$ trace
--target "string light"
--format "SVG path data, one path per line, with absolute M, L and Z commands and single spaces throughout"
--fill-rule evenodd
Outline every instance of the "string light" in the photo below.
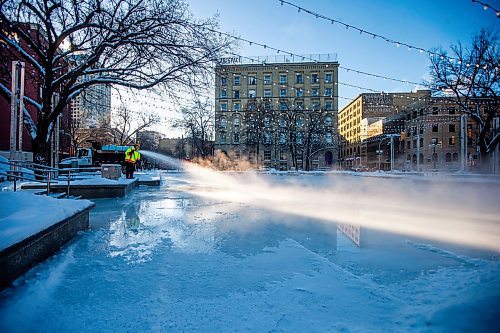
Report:
M 485 10 L 491 9 L 496 14 L 497 18 L 500 18 L 500 10 L 495 9 L 495 8 L 488 4 L 477 0 L 472 0 L 473 3 L 477 3 L 483 6 L 483 10 L 487 11 Z
M 352 71 L 358 74 L 381 79 L 385 80 L 389 80 L 393 82 L 393 83 L 397 82 L 406 84 L 410 84 L 418 86 L 422 86 L 427 88 L 434 89 L 438 87 L 430 84 L 423 83 L 419 83 L 407 80 L 403 80 L 375 74 L 362 71 L 354 69 L 339 65 L 338 68 L 346 71 L 347 73 Z M 253 58 L 232 53 L 231 55 L 240 57 L 241 58 L 246 59 L 253 62 L 258 61 L 264 64 L 265 62 L 257 60 Z M 306 57 L 304 56 L 294 55 L 298 58 L 313 60 L 311 57 Z M 368 91 L 373 91 L 373 89 L 367 88 Z M 326 63 L 325 67 L 329 66 Z M 279 69 L 276 66 L 275 69 Z
M 398 47 L 401 45 L 406 46 L 406 47 L 419 50 L 420 53 L 425 53 L 431 56 L 435 56 L 440 55 L 432 51 L 416 46 L 406 43 L 394 40 L 384 36 L 370 32 L 360 28 L 348 24 L 338 20 L 336 20 L 321 14 L 307 9 L 299 6 L 291 2 L 283 0 L 280 0 L 282 7 L 284 3 L 289 6 L 297 9 L 299 13 L 303 12 L 304 13 L 315 16 L 316 18 L 320 18 L 325 20 L 331 22 L 331 24 L 336 23 L 343 26 L 348 30 L 350 28 L 360 32 L 360 34 L 364 33 L 373 36 L 373 38 L 378 37 L 386 42 L 394 44 Z M 473 0 L 473 2 L 477 2 L 481 4 L 486 6 L 496 12 L 497 17 L 500 17 L 500 12 L 492 7 L 477 0 Z M 447 56 L 445 58 L 459 60 L 452 57 Z

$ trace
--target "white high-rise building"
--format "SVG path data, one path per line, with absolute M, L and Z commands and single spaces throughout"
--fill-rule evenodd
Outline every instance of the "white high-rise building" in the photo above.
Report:
M 73 125 L 77 128 L 96 128 L 100 127 L 104 124 L 109 124 L 111 120 L 111 84 L 96 84 L 98 85 L 93 85 L 83 91 L 71 101 L 71 114 Z M 84 56 L 83 54 L 73 56 L 74 63 L 77 64 L 80 57 Z M 92 76 L 83 76 L 80 80 L 80 82 L 84 82 L 90 80 Z

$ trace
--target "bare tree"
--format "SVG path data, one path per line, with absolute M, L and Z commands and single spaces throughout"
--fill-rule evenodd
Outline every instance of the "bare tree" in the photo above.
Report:
M 152 126 L 160 123 L 160 118 L 157 114 L 144 112 L 139 113 L 122 106 L 114 113 L 111 122 L 103 125 L 100 129 L 106 129 L 113 138 L 115 144 L 121 145 L 125 145 L 133 143 L 137 133 L 146 129 Z
M 451 46 L 451 55 L 440 49 L 435 52 L 443 56 L 431 56 L 430 74 L 435 96 L 450 97 L 450 101 L 459 105 L 461 112 L 469 116 L 478 125 L 478 142 L 482 156 L 486 157 L 496 148 L 500 139 L 500 131 L 494 129 L 492 125 L 495 118 L 500 118 L 499 98 L 500 86 L 500 51 L 497 44 L 498 34 L 492 29 L 483 29 L 474 36 L 470 48 L 464 46 L 460 43 Z
M 181 108 L 181 118 L 172 121 L 172 127 L 180 129 L 184 131 L 186 135 L 186 138 L 190 140 L 193 148 L 193 153 L 204 158 L 211 154 L 211 146 L 210 142 L 213 138 L 214 134 L 214 125 L 215 115 L 213 105 L 209 98 L 203 99 L 203 100 L 197 97 L 189 106 Z
M 49 140 L 53 123 L 73 98 L 92 85 L 109 84 L 139 89 L 160 88 L 167 94 L 173 94 L 179 86 L 195 89 L 212 81 L 211 76 L 214 61 L 231 48 L 228 37 L 215 33 L 216 21 L 212 19 L 201 21 L 194 20 L 183 0 L 89 0 L 69 1 L 47 0 L 1 0 L 0 5 L 0 41 L 2 52 L 27 63 L 40 83 L 40 98 L 25 98 L 24 102 L 37 111 L 37 123 L 25 112 L 25 125 L 30 133 L 36 162 L 49 164 Z M 0 95 L 8 101 L 12 93 L 6 81 L 0 81 Z M 53 98 L 55 94 L 59 94 L 58 100 Z
M 245 108 L 246 110 L 244 115 L 245 131 L 245 140 L 247 147 L 253 147 L 256 158 L 255 164 L 259 165 L 260 149 L 262 145 L 269 145 L 274 144 L 275 120 L 275 112 L 272 108 L 272 103 L 270 99 L 262 100 L 258 102 L 256 99 L 249 99 Z

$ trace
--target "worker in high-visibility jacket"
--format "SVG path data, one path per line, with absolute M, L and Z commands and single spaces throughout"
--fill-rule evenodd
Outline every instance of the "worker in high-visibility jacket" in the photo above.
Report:
M 135 145 L 126 150 L 125 155 L 125 164 L 126 178 L 128 179 L 132 179 L 135 168 L 136 163 L 140 161 L 141 156 L 139 152 L 139 148 L 140 148 L 139 144 L 133 144 Z

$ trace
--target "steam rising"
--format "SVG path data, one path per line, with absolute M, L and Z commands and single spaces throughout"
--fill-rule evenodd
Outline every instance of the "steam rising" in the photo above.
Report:
M 198 186 L 193 192 L 199 196 L 226 201 L 244 203 L 269 210 L 317 219 L 329 223 L 357 224 L 366 227 L 396 233 L 500 251 L 500 211 L 497 200 L 500 196 L 500 184 L 457 181 L 436 177 L 432 180 L 392 179 L 376 177 L 359 177 L 338 173 L 315 175 L 298 175 L 297 181 L 280 183 L 268 181 L 268 175 L 249 172 L 241 174 L 216 171 L 210 168 L 183 162 L 160 154 L 144 151 L 144 155 L 186 171 Z

